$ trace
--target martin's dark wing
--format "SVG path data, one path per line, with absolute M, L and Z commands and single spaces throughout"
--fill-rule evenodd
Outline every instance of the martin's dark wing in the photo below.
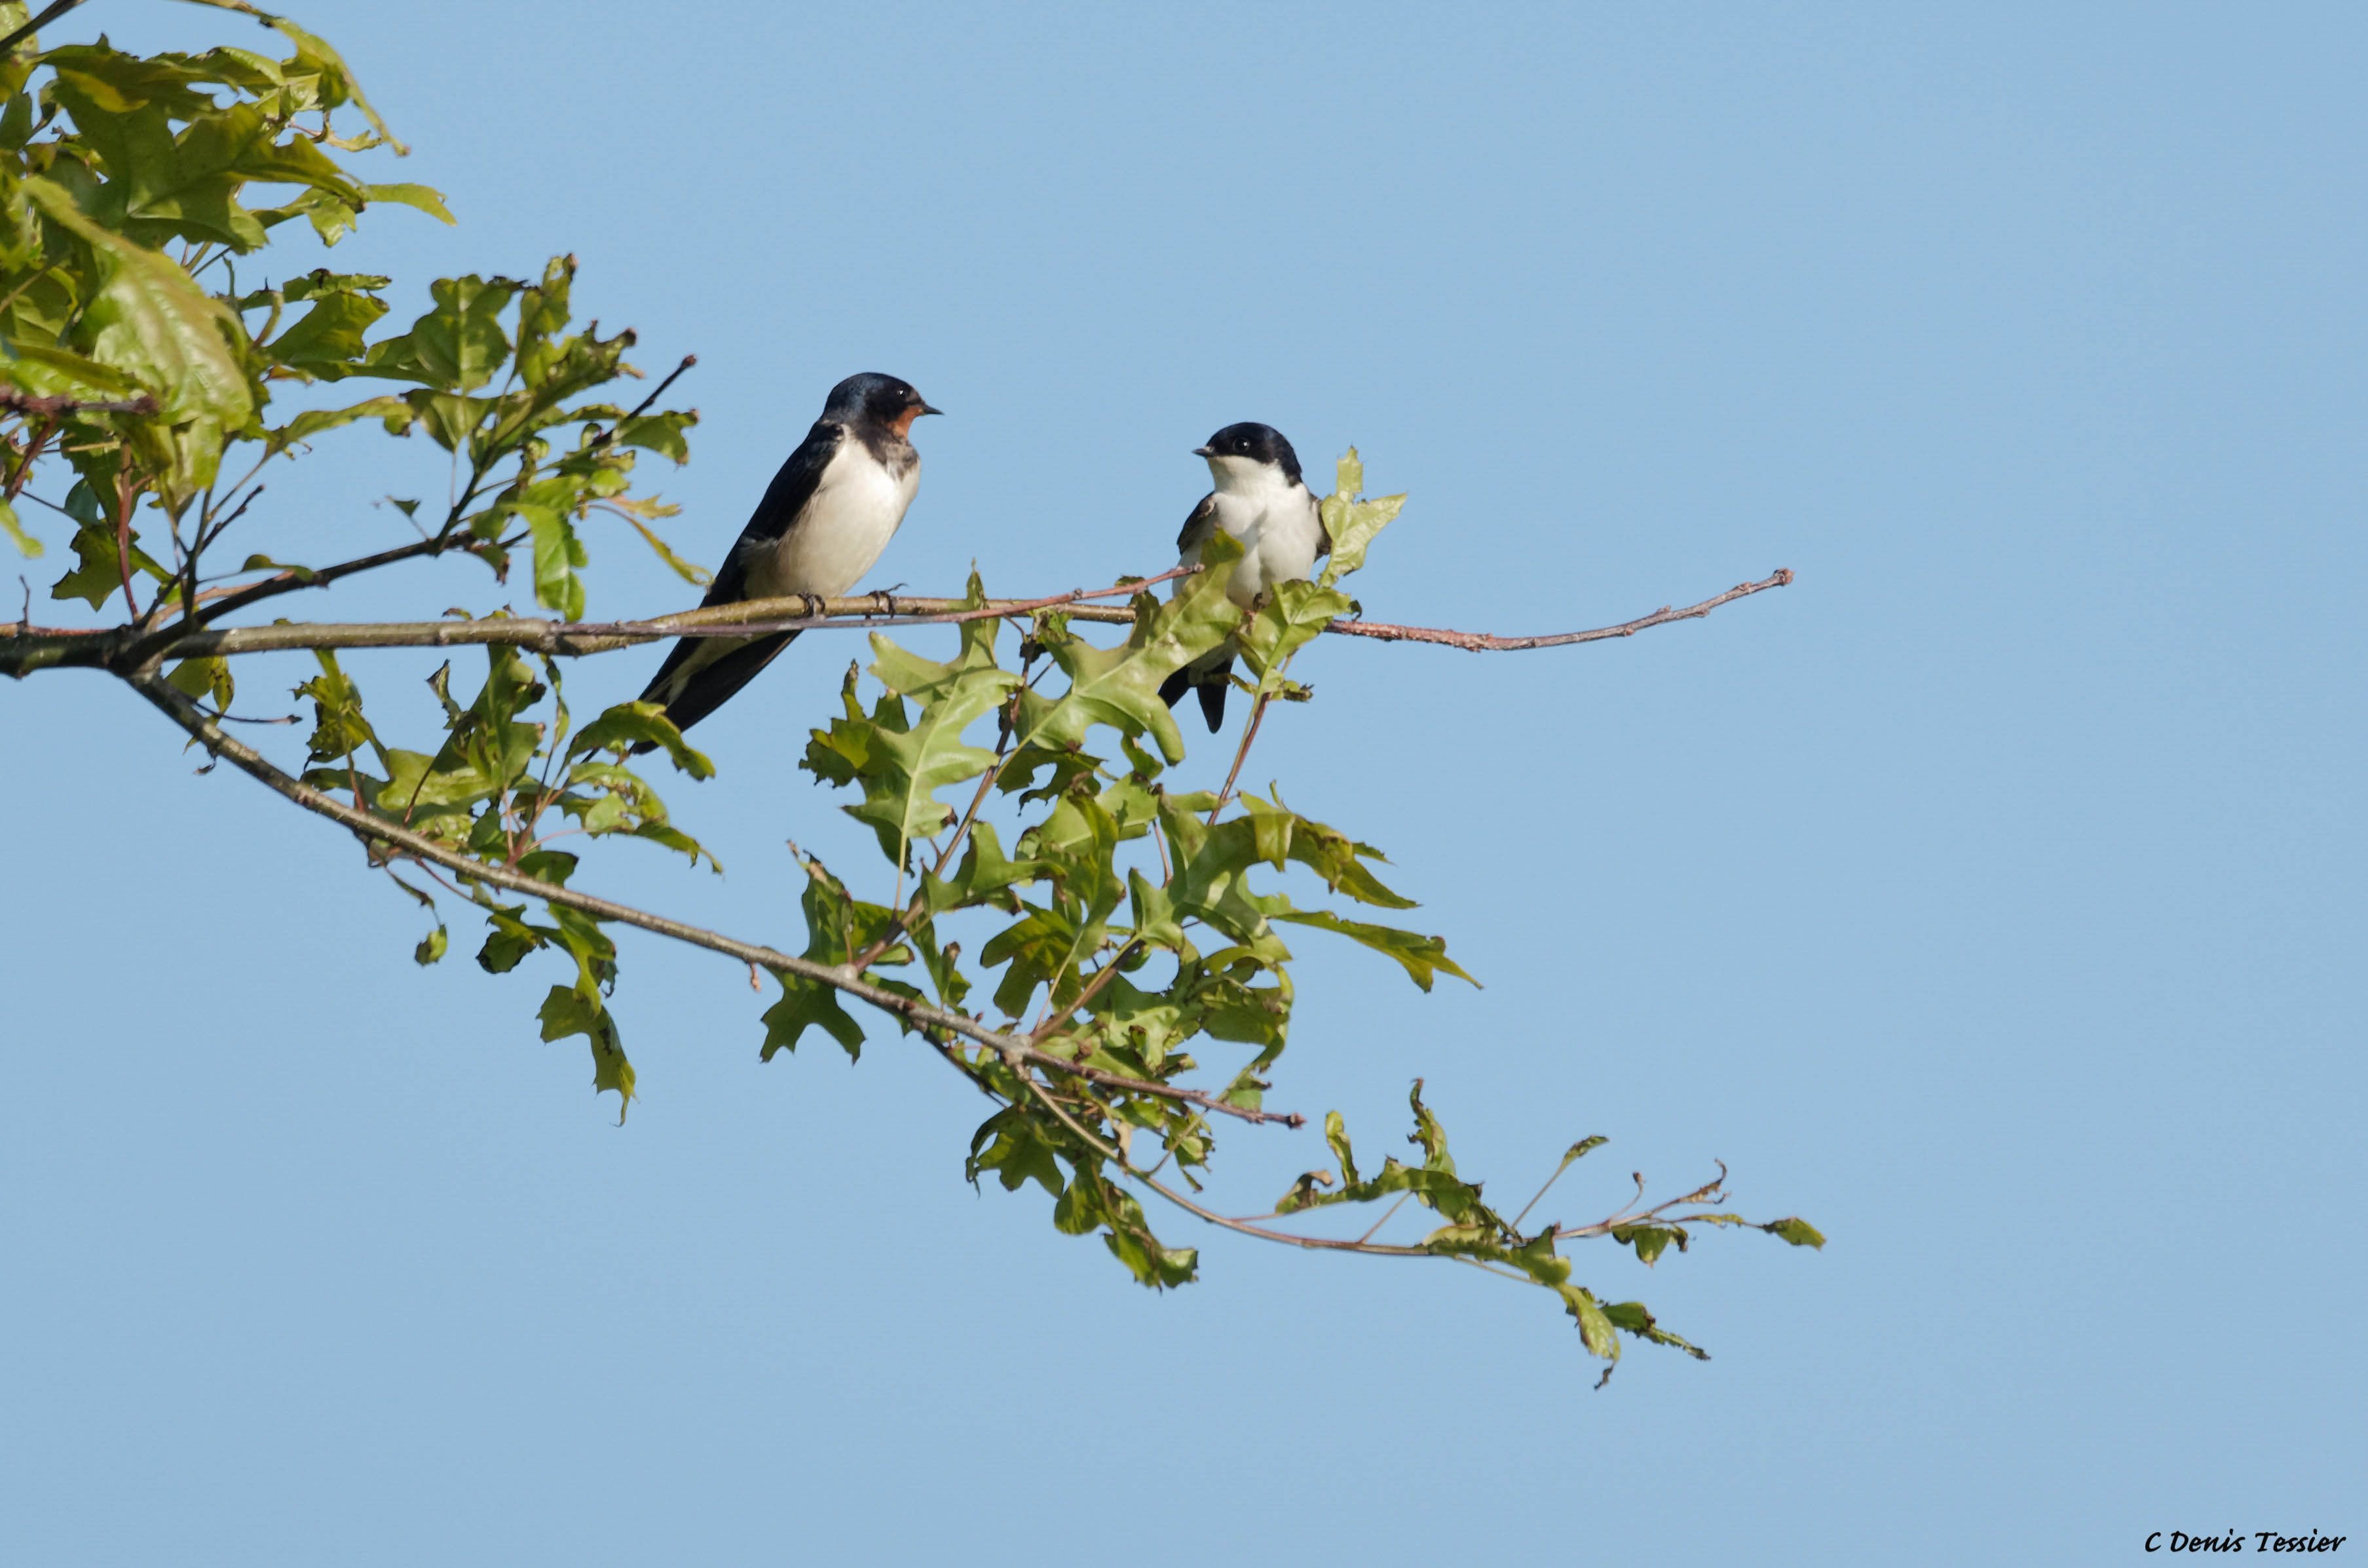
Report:
M 1228 652 L 1219 661 L 1206 657 L 1199 664 L 1176 671 L 1163 682 L 1158 694 L 1168 708 L 1174 708 L 1189 691 L 1197 688 L 1202 713 L 1212 733 L 1220 728 L 1233 659 Z M 1212 492 L 1196 506 L 1185 523 L 1177 541 L 1180 559 L 1185 562 L 1197 562 L 1199 553 L 1216 529 L 1215 493 Z
M 1214 530 L 1216 520 L 1215 493 L 1213 491 L 1203 497 L 1189 516 L 1178 538 L 1178 557 L 1185 560 L 1197 560 L 1198 553 Z
M 716 574 L 700 608 L 738 603 L 745 598 L 751 558 L 773 546 L 794 526 L 819 487 L 822 476 L 847 435 L 846 427 L 836 421 L 819 420 L 778 472 Z M 686 728 L 714 710 L 744 686 L 794 638 L 795 633 L 776 633 L 734 645 L 723 639 L 678 638 L 640 699 L 664 702 L 677 728 Z M 683 668 L 704 653 L 707 661 L 687 673 Z

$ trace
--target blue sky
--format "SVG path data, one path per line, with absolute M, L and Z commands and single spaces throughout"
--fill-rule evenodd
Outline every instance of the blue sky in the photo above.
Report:
M 2120 1561 L 2157 1529 L 2362 1532 L 2362 892 L 2364 25 L 2353 7 L 1261 8 L 648 7 L 422 3 L 297 12 L 341 47 L 461 225 L 381 211 L 334 259 L 393 273 L 416 306 L 431 277 L 580 256 L 579 307 L 640 330 L 645 364 L 696 352 L 694 462 L 661 478 L 684 550 L 712 562 L 835 380 L 858 369 L 905 375 L 936 403 L 920 497 L 873 583 L 1053 591 L 1162 568 L 1206 473 L 1187 449 L 1233 419 L 1275 423 L 1320 472 L 1353 440 L 1375 489 L 1412 494 L 1356 588 L 1373 618 L 1522 632 L 1602 624 L 1791 566 L 1797 585 L 1622 643 L 1497 656 L 1326 642 L 1301 661 L 1319 699 L 1266 726 L 1253 772 L 1373 844 L 1486 989 L 1417 993 L 1370 954 L 1303 941 L 1298 1017 L 1275 1097 L 1394 1148 L 1418 1074 L 1466 1171 L 1523 1194 L 1581 1134 L 1613 1140 L 1556 1189 L 1574 1213 L 1730 1167 L 1741 1208 L 1815 1220 L 1825 1252 L 1721 1235 L 1657 1265 L 1586 1256 L 1579 1274 L 1713 1349 L 1709 1364 L 1633 1350 L 1608 1390 L 1551 1305 L 1453 1269 L 1302 1256 L 1165 1222 L 1203 1250 L 1201 1284 L 1153 1297 L 1025 1196 L 961 1181 L 976 1097 L 886 1030 L 854 1068 L 828 1046 L 758 1066 L 761 1006 L 721 960 L 631 939 L 618 1004 L 644 1092 L 625 1129 L 588 1092 L 582 1044 L 534 1039 L 541 979 L 412 964 L 419 915 L 365 873 L 349 842 L 223 768 L 204 778 L 154 715 L 97 676 L 51 676 L 4 689 L 0 1285 L 0 1540 L 28 1562 L 1495 1562 L 1542 1553 L 1654 1562 Z M 793 765 L 852 651 L 808 641 L 699 733 L 723 774 L 669 797 L 731 875 L 618 853 L 595 885 L 754 938 L 796 941 L 787 835 L 851 867 L 865 838 Z M 320 560 L 389 536 L 418 455 L 357 437 L 276 480 L 255 546 Z M 302 613 L 345 618 L 500 602 L 465 563 L 326 595 Z M 242 39 L 245 25 L 179 6 L 97 0 L 66 25 L 142 47 Z M 1310 1135 L 1235 1133 L 1220 1166 L 1245 1213 L 1322 1158 Z M 671 608 L 682 588 L 624 539 L 600 542 L 593 615 Z M 423 663 L 351 665 L 375 707 L 421 716 Z M 620 654 L 575 675 L 576 706 L 632 695 L 655 655 Z

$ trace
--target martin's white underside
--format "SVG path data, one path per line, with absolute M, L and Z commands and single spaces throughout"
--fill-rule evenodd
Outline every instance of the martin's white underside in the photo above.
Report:
M 1234 569 L 1228 597 L 1247 608 L 1276 583 L 1309 577 L 1323 536 L 1317 502 L 1303 483 L 1288 482 L 1280 466 L 1225 455 L 1208 460 L 1214 483 L 1215 525 L 1244 546 L 1246 558 Z M 1183 553 L 1181 564 L 1196 564 L 1200 554 L 1198 542 Z

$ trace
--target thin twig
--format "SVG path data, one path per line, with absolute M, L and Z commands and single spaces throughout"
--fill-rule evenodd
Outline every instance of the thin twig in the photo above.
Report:
M 1514 651 L 1566 645 L 1631 636 L 1641 631 L 1685 619 L 1703 618 L 1721 606 L 1748 596 L 1791 584 L 1796 575 L 1789 569 L 1780 569 L 1765 580 L 1741 584 L 1719 595 L 1683 608 L 1663 608 L 1648 615 L 1617 625 L 1581 631 L 1528 636 L 1508 636 L 1365 621 L 1332 621 L 1324 629 L 1328 632 L 1389 641 L 1412 641 L 1446 645 L 1474 652 Z
M 617 427 L 626 422 L 638 417 L 647 411 L 680 376 L 698 363 L 696 355 L 686 355 L 675 369 L 663 379 L 656 388 L 635 407 L 592 442 L 595 447 L 608 445 L 614 440 Z
M 1084 1142 L 1115 1165 L 1129 1177 L 1140 1182 L 1172 1203 L 1208 1222 L 1238 1233 L 1312 1250 L 1336 1250 L 1383 1256 L 1428 1257 L 1440 1256 L 1425 1248 L 1297 1235 L 1238 1221 L 1212 1210 L 1160 1182 L 1130 1162 L 1121 1152 L 1096 1137 L 1057 1103 L 1028 1072 L 1019 1075 L 1038 1099 Z
M 1391 1219 L 1412 1195 L 1410 1190 L 1401 1193 L 1395 1203 L 1358 1240 L 1367 1243 Z
M 1207 819 L 1209 825 L 1213 826 L 1226 801 L 1230 798 L 1270 700 L 1269 694 L 1261 691 L 1257 699 L 1229 772 Z

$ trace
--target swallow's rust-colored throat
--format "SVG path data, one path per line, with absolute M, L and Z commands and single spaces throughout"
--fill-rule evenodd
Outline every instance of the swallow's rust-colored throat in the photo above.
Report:
M 891 422 L 889 426 L 899 438 L 908 438 L 911 426 L 925 410 L 919 406 L 906 408 Z

